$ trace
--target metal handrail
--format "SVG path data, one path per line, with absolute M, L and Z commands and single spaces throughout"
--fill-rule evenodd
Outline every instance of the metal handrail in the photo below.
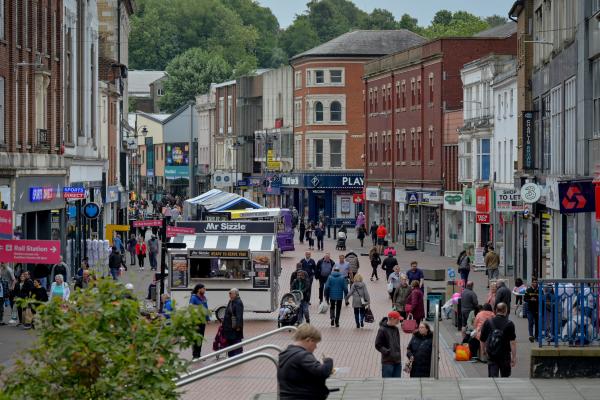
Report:
M 246 345 L 254 342 L 268 337 L 284 331 L 296 331 L 298 327 L 292 326 L 286 326 L 265 333 L 241 342 L 239 343 L 214 352 L 208 354 L 204 356 L 198 358 L 192 359 L 192 363 L 201 361 L 206 360 L 219 355 L 242 347 Z
M 189 376 L 176 380 L 176 386 L 180 387 L 201 379 L 203 379 L 218 373 L 242 364 L 257 358 L 267 358 L 272 361 L 275 366 L 278 367 L 278 359 L 270 353 L 262 352 L 263 348 L 257 348 L 243 354 L 223 361 L 222 362 L 205 367 L 193 372 L 193 376 Z
M 245 353 L 224 360 L 218 363 L 209 365 L 192 371 L 187 373 L 182 374 L 177 378 L 173 380 L 180 381 L 185 379 L 210 370 L 217 367 L 231 363 L 240 358 L 265 350 L 275 350 L 279 353 L 281 353 L 282 349 L 281 347 L 271 344 L 267 344 L 250 350 Z

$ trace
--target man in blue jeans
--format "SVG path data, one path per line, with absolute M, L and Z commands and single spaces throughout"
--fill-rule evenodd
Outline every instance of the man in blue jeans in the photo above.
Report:
M 401 315 L 396 311 L 389 311 L 388 316 L 381 319 L 380 326 L 375 342 L 375 348 L 381 353 L 382 365 L 382 378 L 400 378 L 402 369 L 401 362 L 401 356 L 400 333 L 397 326 L 402 319 Z

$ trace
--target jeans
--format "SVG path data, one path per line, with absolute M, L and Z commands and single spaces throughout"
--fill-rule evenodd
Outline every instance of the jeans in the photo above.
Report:
M 340 314 L 341 310 L 342 303 L 342 299 L 338 300 L 330 300 L 330 316 L 331 320 L 334 320 L 336 325 L 339 325 Z
M 202 337 L 201 342 L 198 344 L 194 344 L 192 348 L 193 352 L 193 358 L 199 358 L 201 355 L 202 341 L 206 340 L 204 339 L 206 325 L 204 324 L 200 324 L 197 329 L 197 331 Z
M 324 244 L 323 246 L 324 241 L 323 237 L 318 237 L 317 240 L 317 244 L 318 250 L 323 250 Z
M 326 283 L 327 279 L 327 277 L 319 277 L 319 302 L 321 302 L 323 301 L 323 297 L 324 287 Z
M 157 260 L 156 253 L 152 252 L 150 252 L 149 255 L 149 257 L 151 269 L 156 270 L 157 268 Z
M 129 251 L 131 259 L 131 265 L 135 265 L 136 260 L 136 256 L 135 249 Z
M 112 275 L 113 280 L 118 280 L 119 270 L 118 268 L 111 268 L 110 271 L 111 277 Z
M 401 377 L 402 367 L 401 363 L 396 363 L 398 364 L 382 364 L 382 378 L 399 378 Z
M 460 272 L 461 280 L 465 281 L 464 282 L 465 287 L 467 282 L 468 282 L 468 278 L 469 274 L 470 271 L 462 272 L 462 271 Z
M 301 301 L 298 316 L 298 324 L 302 324 L 305 318 L 307 323 L 310 323 L 309 306 L 307 301 Z
M 357 327 L 360 326 L 364 326 L 365 311 L 365 307 L 354 307 L 354 312 L 355 320 Z
M 536 338 L 538 337 L 538 320 L 539 310 L 536 308 L 534 311 L 533 308 L 528 308 L 527 311 L 528 326 L 528 330 L 529 336 Z
M 511 365 L 510 360 L 503 361 L 499 362 L 488 360 L 488 377 L 492 378 L 501 377 L 505 378 L 510 377 L 511 373 Z
M 493 279 L 497 280 L 499 277 L 499 268 L 494 268 L 496 269 L 489 269 L 488 272 L 488 281 Z

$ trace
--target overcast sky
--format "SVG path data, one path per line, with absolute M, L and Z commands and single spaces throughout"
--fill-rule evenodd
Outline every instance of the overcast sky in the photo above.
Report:
M 506 17 L 510 8 L 515 0 L 352 0 L 358 7 L 370 13 L 375 8 L 381 8 L 389 10 L 395 15 L 396 19 L 400 18 L 402 14 L 407 13 L 418 19 L 419 26 L 428 25 L 437 11 L 441 9 L 447 9 L 451 11 L 464 10 L 479 16 L 488 16 L 496 14 Z M 309 0 L 257 0 L 260 4 L 271 9 L 275 16 L 277 17 L 282 28 L 284 28 L 291 24 L 296 14 L 300 14 L 306 10 L 306 4 Z

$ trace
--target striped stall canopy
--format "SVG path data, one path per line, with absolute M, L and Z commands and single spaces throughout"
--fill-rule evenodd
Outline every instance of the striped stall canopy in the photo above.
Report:
M 188 249 L 202 249 L 235 250 L 266 251 L 272 251 L 274 248 L 274 242 L 275 236 L 266 234 L 264 235 L 259 234 L 253 235 L 217 235 L 198 234 L 194 235 L 178 235 L 171 240 L 176 243 L 186 243 Z

